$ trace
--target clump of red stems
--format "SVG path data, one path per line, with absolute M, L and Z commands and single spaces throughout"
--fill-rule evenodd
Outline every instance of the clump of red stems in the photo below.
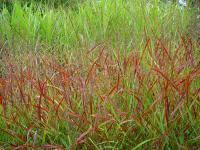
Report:
M 159 38 L 152 40 L 146 36 L 146 43 L 142 49 L 133 49 L 130 51 L 109 50 L 102 46 L 95 46 L 77 59 L 71 60 L 66 59 L 65 63 L 61 64 L 55 59 L 48 58 L 44 56 L 37 57 L 32 55 L 28 59 L 28 63 L 20 65 L 11 61 L 7 64 L 6 76 L 2 77 L 0 81 L 2 116 L 7 128 L 1 128 L 0 131 L 16 138 L 18 142 L 9 144 L 16 148 L 47 147 L 57 148 L 56 143 L 45 145 L 37 145 L 37 140 L 33 143 L 27 141 L 27 133 L 30 133 L 28 137 L 33 138 L 33 132 L 29 132 L 34 129 L 38 131 L 38 135 L 42 130 L 52 128 L 56 130 L 59 122 L 67 122 L 68 126 L 65 131 L 65 135 L 71 130 L 74 134 L 71 145 L 71 147 L 77 146 L 90 141 L 91 139 L 98 143 L 111 139 L 104 133 L 112 133 L 112 141 L 122 138 L 123 133 L 126 133 L 126 137 L 129 148 L 145 140 L 146 135 L 146 131 L 157 136 L 150 142 L 152 146 L 161 146 L 164 138 L 168 137 L 173 144 L 178 145 L 169 135 L 173 133 L 179 136 L 179 133 L 183 133 L 186 144 L 190 137 L 187 131 L 193 127 L 189 122 L 185 122 L 185 127 L 179 128 L 178 124 L 181 124 L 192 115 L 194 119 L 200 116 L 199 111 L 199 106 L 196 104 L 200 94 L 200 88 L 194 83 L 200 78 L 200 60 L 199 53 L 191 39 L 182 36 L 179 43 L 173 48 L 172 44 L 165 41 Z M 23 131 L 19 133 L 12 131 L 12 124 Z M 178 133 L 173 127 L 177 124 Z M 159 124 L 163 124 L 163 129 L 159 128 Z M 23 117 L 23 123 L 19 122 Z

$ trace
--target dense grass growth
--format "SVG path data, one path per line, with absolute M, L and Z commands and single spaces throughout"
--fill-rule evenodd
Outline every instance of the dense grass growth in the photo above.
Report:
M 191 20 L 192 13 L 190 8 L 181 9 L 176 5 L 158 0 L 147 1 L 143 0 L 63 0 L 56 1 L 17 0 L 7 4 L 2 4 L 0 16 L 0 148 L 7 149 L 96 149 L 133 149 L 198 149 L 200 145 L 200 55 L 198 43 L 188 36 L 188 26 Z
M 130 48 L 141 45 L 143 41 L 143 32 L 145 28 L 149 35 L 152 30 L 159 36 L 173 40 L 177 39 L 177 30 L 185 32 L 189 22 L 190 13 L 187 9 L 181 10 L 178 6 L 171 4 L 166 4 L 156 0 L 149 2 L 138 0 L 129 1 L 119 0 L 112 1 L 102 0 L 100 1 L 85 1 L 81 3 L 78 3 L 76 8 L 64 7 L 60 7 L 56 9 L 42 4 L 29 3 L 28 5 L 22 5 L 19 3 L 14 3 L 11 14 L 5 7 L 2 11 L 0 18 L 0 32 L 2 40 L 11 48 L 20 51 L 23 46 L 23 50 L 33 50 L 38 51 L 41 47 L 46 46 L 47 51 L 51 51 L 50 49 L 55 46 L 65 50 L 72 50 L 98 43 L 109 43 L 110 46 L 119 48 Z
M 199 101 L 200 97 L 200 65 L 199 52 L 192 40 L 183 36 L 179 39 L 179 45 L 175 48 L 161 38 L 150 39 L 146 36 L 146 43 L 141 50 L 134 49 L 129 52 L 125 50 L 122 54 L 119 51 L 106 49 L 103 45 L 95 47 L 82 53 L 82 57 L 66 57 L 66 61 L 62 66 L 57 62 L 55 58 L 44 56 L 35 56 L 31 55 L 23 60 L 24 64 L 20 65 L 12 60 L 8 61 L 7 72 L 7 76 L 1 79 L 1 91 L 2 95 L 1 104 L 1 119 L 0 138 L 1 144 L 4 148 L 9 147 L 20 149 L 25 148 L 39 148 L 52 147 L 71 149 L 144 149 L 152 148 L 161 149 L 188 149 L 192 148 L 196 149 L 200 144 L 199 140 L 200 130 L 199 126 L 200 122 L 200 105 Z

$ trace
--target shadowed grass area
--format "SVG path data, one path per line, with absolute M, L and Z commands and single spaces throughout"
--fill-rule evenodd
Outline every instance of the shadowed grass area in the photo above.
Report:
M 57 62 L 56 58 L 49 56 L 38 56 L 30 55 L 23 59 L 23 64 L 19 65 L 15 60 L 10 60 L 7 67 L 6 73 L 6 77 L 1 79 L 1 91 L 2 95 L 1 104 L 1 118 L 0 139 L 2 147 L 23 148 L 48 148 L 83 149 L 145 149 L 149 148 L 164 149 L 183 149 L 198 148 L 199 144 L 200 124 L 199 112 L 200 108 L 199 100 L 200 96 L 200 65 L 199 52 L 192 40 L 182 35 L 176 45 L 171 45 L 162 38 L 155 37 L 152 39 L 146 35 L 146 41 L 141 50 L 134 49 L 130 51 L 119 52 L 115 50 L 109 49 L 102 45 L 94 47 L 78 56 L 66 57 L 66 61 L 61 65 Z

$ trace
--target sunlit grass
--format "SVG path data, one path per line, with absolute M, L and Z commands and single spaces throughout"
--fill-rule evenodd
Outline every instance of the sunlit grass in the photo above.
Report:
M 142 45 L 144 40 L 144 29 L 148 34 L 152 34 L 152 30 L 157 36 L 161 36 L 164 38 L 172 40 L 176 40 L 177 36 L 178 36 L 177 31 L 185 32 L 189 23 L 189 17 L 191 15 L 187 9 L 182 10 L 177 6 L 173 4 L 169 4 L 167 5 L 158 1 L 154 1 L 148 2 L 139 0 L 129 1 L 120 0 L 112 1 L 100 0 L 102 1 L 85 1 L 82 3 L 75 9 L 68 7 L 60 7 L 57 9 L 50 8 L 46 5 L 37 5 L 34 3 L 22 6 L 20 3 L 14 3 L 12 12 L 10 14 L 6 7 L 4 8 L 0 17 L 0 32 L 3 36 L 4 42 L 7 42 L 10 47 L 18 50 L 26 45 L 29 48 L 23 48 L 29 50 L 31 49 L 36 50 L 43 45 L 48 45 L 49 49 L 52 47 L 59 46 L 66 50 L 73 50 L 84 46 L 89 47 L 91 44 L 106 43 L 112 47 L 117 48 L 127 48 L 138 47 Z

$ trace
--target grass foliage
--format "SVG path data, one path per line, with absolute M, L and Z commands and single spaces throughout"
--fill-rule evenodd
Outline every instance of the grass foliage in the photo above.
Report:
M 0 139 L 1 143 L 4 147 L 9 146 L 13 148 L 42 148 L 49 147 L 53 148 L 80 149 L 145 149 L 150 147 L 153 149 L 180 149 L 197 148 L 199 145 L 200 121 L 199 114 L 200 106 L 199 102 L 200 90 L 200 63 L 198 50 L 190 39 L 182 36 L 178 46 L 174 49 L 166 43 L 163 39 L 157 38 L 153 40 L 148 37 L 141 53 L 136 49 L 129 51 L 124 51 L 122 55 L 119 51 L 106 49 L 104 46 L 96 46 L 89 50 L 84 52 L 75 59 L 75 55 L 72 59 L 66 59 L 65 63 L 61 65 L 53 58 L 45 56 L 35 56 L 31 55 L 23 60 L 24 64 L 15 66 L 15 62 L 10 60 L 7 67 L 7 76 L 1 79 L 2 95 L 1 104 L 1 134 Z
M 20 50 L 21 46 L 28 50 L 32 49 L 37 51 L 42 45 L 46 45 L 48 50 L 52 47 L 58 46 L 65 50 L 73 50 L 85 46 L 89 46 L 93 43 L 109 43 L 110 47 L 131 48 L 135 46 L 140 46 L 143 39 L 143 32 L 145 28 L 150 35 L 152 30 L 159 36 L 163 36 L 164 38 L 177 39 L 177 29 L 181 31 L 185 32 L 189 22 L 190 13 L 187 9 L 181 10 L 176 5 L 170 4 L 167 5 L 156 0 L 148 3 L 146 1 L 136 0 L 130 1 L 118 0 L 112 1 L 102 0 L 100 1 L 86 1 L 80 4 L 78 3 L 76 8 L 65 7 L 61 7 L 58 9 L 52 8 L 47 5 L 35 5 L 34 3 L 27 5 L 22 5 L 19 3 L 14 3 L 12 12 L 10 13 L 6 7 L 2 11 L 0 18 L 0 33 L 2 36 L 4 42 L 6 42 L 9 47 Z
M 54 1 L 38 2 L 33 0 L 26 3 L 18 1 L 13 2 L 9 7 L 3 4 L 0 15 L 0 121 L 0 149 L 98 149 L 130 149 L 134 150 L 141 149 L 198 149 L 200 145 L 200 59 L 199 45 L 186 34 L 192 13 L 189 8 L 182 9 L 171 3 L 166 4 L 158 0 L 147 1 L 143 0 L 92 0 L 76 1 L 60 0 L 56 5 Z

